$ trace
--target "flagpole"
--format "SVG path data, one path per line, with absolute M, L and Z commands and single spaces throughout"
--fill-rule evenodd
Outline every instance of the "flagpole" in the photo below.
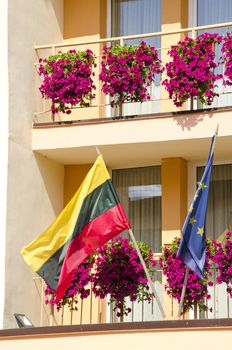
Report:
M 95 146 L 96 152 L 98 156 L 102 154 L 101 153 L 98 147 L 99 146 Z
M 215 138 L 214 138 L 212 147 L 210 156 L 212 156 L 212 155 L 214 151 L 216 140 L 216 139 L 218 135 L 219 125 L 218 123 L 215 131 Z
M 181 313 L 183 306 L 184 299 L 187 285 L 187 281 L 189 273 L 189 269 L 187 266 L 184 279 L 184 282 L 181 294 L 181 298 L 178 311 L 178 317 L 180 320 L 181 314 Z
M 153 284 L 150 276 L 143 258 L 138 246 L 137 242 L 136 241 L 133 233 L 131 229 L 128 229 L 130 236 L 133 242 L 143 268 L 148 280 L 148 283 L 156 299 L 158 306 L 163 318 L 167 317 L 166 316 L 163 309 L 161 302 L 159 299 L 157 292 L 156 292 L 154 284 Z

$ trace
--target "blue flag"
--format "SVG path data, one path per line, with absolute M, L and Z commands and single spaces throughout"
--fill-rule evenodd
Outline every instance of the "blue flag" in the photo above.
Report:
M 185 222 L 182 229 L 182 240 L 181 240 L 177 255 L 185 264 L 201 278 L 204 278 L 204 270 L 206 254 L 206 245 L 205 226 L 205 222 L 208 198 L 209 188 L 212 168 L 214 151 L 215 140 L 217 133 L 217 131 L 212 139 L 210 150 L 208 158 L 203 175 L 199 184 L 193 200 L 188 212 Z

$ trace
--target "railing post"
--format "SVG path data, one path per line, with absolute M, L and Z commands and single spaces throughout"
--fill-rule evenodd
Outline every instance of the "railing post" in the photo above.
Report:
M 193 40 L 196 39 L 196 30 L 194 29 L 193 28 L 191 32 L 192 34 L 192 38 Z
M 119 107 L 119 115 L 120 117 L 123 116 L 123 107 L 122 102 Z M 124 45 L 124 41 L 123 38 L 120 38 L 120 46 L 123 46 Z
M 194 109 L 194 99 L 191 95 L 190 102 L 190 110 L 193 111 Z M 194 29 L 193 28 L 191 32 L 192 34 L 192 39 L 195 40 L 196 38 L 196 30 Z

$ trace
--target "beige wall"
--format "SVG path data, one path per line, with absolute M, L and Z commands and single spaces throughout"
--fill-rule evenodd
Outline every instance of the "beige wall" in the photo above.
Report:
M 27 1 L 9 0 L 9 83 L 10 87 L 9 96 L 9 153 L 7 205 L 6 242 L 6 266 L 4 327 L 17 327 L 12 313 L 26 313 L 34 324 L 40 325 L 40 299 L 34 282 L 32 278 L 34 274 L 24 262 L 19 252 L 22 247 L 34 238 L 49 225 L 61 209 L 63 205 L 63 181 L 64 175 L 63 166 L 41 156 L 33 154 L 31 144 L 31 126 L 34 110 L 34 45 L 62 41 L 63 15 L 63 0 L 33 0 Z
M 112 350 L 125 349 L 142 350 L 147 349 L 178 350 L 196 350 L 196 348 L 200 350 L 211 349 L 209 350 L 230 349 L 231 345 L 232 331 L 230 326 L 227 330 L 208 328 L 210 329 L 183 330 L 177 330 L 167 331 L 169 330 L 141 332 L 139 330 L 131 332 L 117 332 L 113 333 L 107 332 L 102 334 L 99 332 L 98 334 L 92 333 L 86 334 L 82 333 L 76 336 L 65 337 L 60 334 L 54 337 L 38 338 L 39 337 L 24 339 L 7 340 L 0 341 L 0 350 L 11 350 L 36 350 L 47 349 L 52 350 L 65 349 L 67 348 L 71 350 L 77 349 L 96 350 Z

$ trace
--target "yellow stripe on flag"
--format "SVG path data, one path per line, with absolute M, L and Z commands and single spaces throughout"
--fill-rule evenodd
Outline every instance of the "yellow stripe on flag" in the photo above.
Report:
M 59 249 L 62 247 L 72 234 L 83 202 L 86 197 L 99 186 L 103 184 L 106 180 L 110 179 L 110 177 L 102 157 L 100 154 L 94 164 L 88 173 L 81 186 L 71 200 L 55 220 L 48 228 L 48 229 L 21 250 L 21 254 L 22 254 L 26 263 L 35 271 L 39 270 L 44 263 Z

